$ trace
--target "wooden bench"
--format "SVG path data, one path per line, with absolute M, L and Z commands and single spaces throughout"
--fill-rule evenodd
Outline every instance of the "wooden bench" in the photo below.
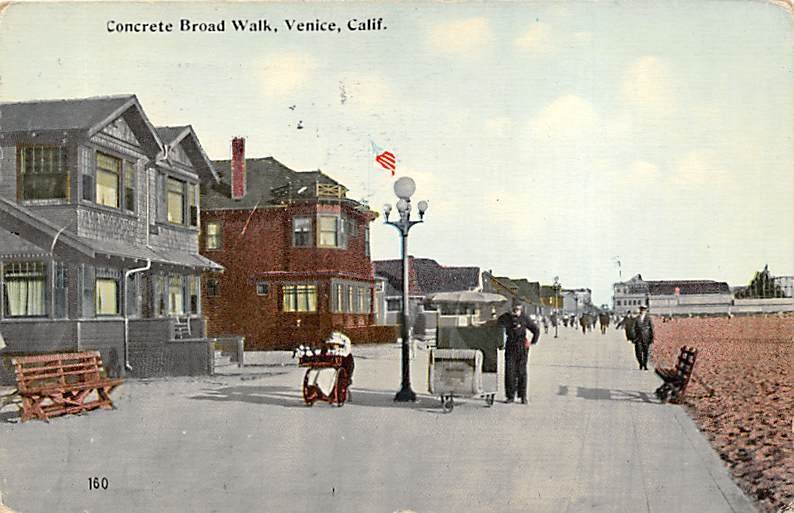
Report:
M 658 368 L 654 371 L 665 382 L 654 392 L 660 401 L 664 403 L 669 399 L 671 403 L 679 403 L 682 398 L 692 376 L 697 355 L 697 350 L 694 348 L 682 346 L 680 350 L 675 368 Z
M 116 387 L 122 383 L 122 379 L 111 379 L 106 377 L 99 351 L 88 351 L 77 353 L 53 354 L 13 357 L 12 362 L 15 368 L 18 393 L 21 398 L 20 414 L 23 422 L 34 418 L 46 421 L 51 417 L 72 413 L 78 414 L 98 408 L 114 408 L 110 394 Z

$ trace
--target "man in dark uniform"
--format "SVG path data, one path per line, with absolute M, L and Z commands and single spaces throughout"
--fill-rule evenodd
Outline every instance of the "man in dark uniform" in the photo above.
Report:
M 608 313 L 606 312 L 600 312 L 598 318 L 599 316 L 599 322 L 602 334 L 606 334 L 607 328 L 609 326 L 610 318 Z
M 621 321 L 616 324 L 616 330 L 622 327 L 624 328 L 625 336 L 626 340 L 632 342 L 632 330 L 634 322 L 634 319 L 631 314 L 631 310 L 627 310 L 625 317 Z
M 639 365 L 640 370 L 648 370 L 647 364 L 651 348 L 654 338 L 654 333 L 653 324 L 650 317 L 647 313 L 647 307 L 642 304 L 639 308 L 639 315 L 634 321 L 632 329 L 632 340 L 635 346 L 635 355 Z
M 505 350 L 505 381 L 506 403 L 513 403 L 517 394 L 520 398 L 522 404 L 527 404 L 527 365 L 529 348 L 538 342 L 540 331 L 537 325 L 522 312 L 522 308 L 520 304 L 513 306 L 512 311 L 506 313 L 499 317 L 499 322 L 505 329 L 507 338 Z M 527 338 L 527 330 L 531 331 L 533 335 L 531 342 Z

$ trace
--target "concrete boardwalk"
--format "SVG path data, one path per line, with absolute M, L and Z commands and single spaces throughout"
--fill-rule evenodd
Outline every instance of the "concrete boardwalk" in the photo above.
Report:
M 420 352 L 414 363 L 414 386 L 422 401 L 413 405 L 395 405 L 391 400 L 399 384 L 399 350 L 394 346 L 359 348 L 352 402 L 340 408 L 319 404 L 307 409 L 300 400 L 301 368 L 248 367 L 242 375 L 126 383 L 116 394 L 118 410 L 23 424 L 0 423 L 0 485 L 5 503 L 21 513 L 66 512 L 344 512 L 389 513 L 405 509 L 423 513 L 482 512 L 576 513 L 581 512 L 736 513 L 756 510 L 733 483 L 725 467 L 680 406 L 658 404 L 651 394 L 659 382 L 652 372 L 637 371 L 630 346 L 617 330 L 605 335 L 562 329 L 558 340 L 544 334 L 530 357 L 530 406 L 498 404 L 486 409 L 482 400 L 464 400 L 449 414 L 442 414 L 438 400 L 426 394 L 426 352 Z M 108 490 L 88 490 L 89 477 L 107 477 Z

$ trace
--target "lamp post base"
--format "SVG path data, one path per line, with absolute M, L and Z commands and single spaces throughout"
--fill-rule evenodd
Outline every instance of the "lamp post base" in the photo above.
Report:
M 399 392 L 394 396 L 394 402 L 416 402 L 416 396 L 415 392 L 411 389 L 410 385 L 406 385 L 404 384 Z

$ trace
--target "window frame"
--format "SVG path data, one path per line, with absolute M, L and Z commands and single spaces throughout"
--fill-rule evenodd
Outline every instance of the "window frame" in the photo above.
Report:
M 18 260 L 3 262 L 0 266 L 2 270 L 2 276 L 0 276 L 2 284 L 3 317 L 7 319 L 46 318 L 49 316 L 48 271 L 48 267 L 46 262 L 37 260 Z M 9 296 L 8 285 L 10 281 L 16 281 L 16 276 L 9 280 L 8 274 L 15 272 L 13 268 L 18 266 L 19 268 L 16 272 L 20 274 L 19 278 L 30 278 L 34 276 L 20 276 L 23 274 L 40 274 L 40 277 L 36 276 L 35 282 L 41 281 L 41 297 L 40 301 L 41 313 L 32 314 L 28 312 L 26 306 L 26 312 L 22 314 L 11 314 L 11 305 Z M 21 266 L 25 266 L 24 271 Z
M 188 220 L 186 215 L 187 201 L 187 181 L 181 180 L 170 175 L 166 175 L 165 180 L 165 186 L 166 220 L 169 224 L 184 226 Z M 180 201 L 179 210 L 180 221 L 175 221 L 171 219 L 172 211 L 172 203 L 171 205 L 172 194 L 178 197 Z M 180 191 L 172 190 L 172 186 L 179 188 Z
M 255 287 L 256 295 L 262 297 L 268 296 L 270 291 L 270 285 L 268 281 L 262 280 L 256 280 Z M 261 290 L 264 289 L 264 291 Z
M 17 194 L 18 201 L 32 202 L 56 200 L 69 202 L 71 196 L 71 173 L 69 172 L 68 149 L 66 145 L 49 144 L 19 144 L 16 148 Z M 25 176 L 33 176 L 62 177 L 63 196 L 35 197 L 26 197 Z M 46 151 L 50 154 L 49 159 L 49 174 L 35 171 L 37 149 L 42 152 Z M 26 150 L 31 150 L 33 162 L 30 173 L 26 172 L 27 162 Z M 57 150 L 58 159 L 57 172 L 52 172 L 53 164 L 53 154 Z M 45 159 L 42 154 L 41 165 Z
M 132 213 L 136 212 L 137 189 L 136 188 L 136 169 L 134 164 L 128 161 L 122 161 L 123 173 L 123 199 L 123 209 L 128 212 Z
M 214 277 L 210 277 L 205 280 L 205 284 L 206 296 L 209 298 L 215 298 L 220 297 L 220 280 Z
M 281 304 L 282 312 L 287 313 L 316 313 L 319 311 L 318 296 L 318 286 L 314 283 L 286 283 L 281 286 L 282 299 Z M 305 297 L 305 304 L 301 304 L 301 297 Z M 288 298 L 294 299 L 294 302 L 290 299 L 288 305 Z M 305 305 L 305 309 L 301 307 Z
M 123 184 L 122 176 L 124 172 L 124 159 L 101 151 L 96 151 L 95 155 L 94 178 L 94 194 L 93 199 L 94 203 L 100 206 L 120 210 L 122 209 L 121 204 L 122 194 L 124 185 Z M 116 179 L 115 191 L 116 195 L 115 200 L 115 205 L 110 205 L 100 201 L 100 179 L 99 181 L 100 173 L 112 176 Z M 100 166 L 100 159 L 105 158 L 118 162 L 118 169 L 115 170 Z
M 97 274 L 95 277 L 94 289 L 95 301 L 95 317 L 116 317 L 121 315 L 121 308 L 119 280 L 118 278 L 105 275 Z M 115 312 L 100 312 L 101 308 L 100 282 L 113 284 L 115 288 L 114 292 L 115 308 Z
M 294 216 L 292 220 L 292 247 L 313 247 L 313 225 L 311 216 Z M 309 229 L 298 231 L 298 222 L 307 222 Z M 306 237 L 305 243 L 301 244 L 298 243 L 298 235 Z
M 205 231 L 204 244 L 205 250 L 218 250 L 222 249 L 222 222 L 219 220 L 208 220 L 205 224 Z M 217 233 L 211 235 L 209 227 L 211 226 L 217 226 Z M 215 245 L 211 245 L 211 240 L 215 240 Z
M 319 214 L 317 217 L 317 248 L 327 248 L 338 249 L 343 247 L 341 244 L 341 239 L 344 233 L 340 233 L 340 216 L 336 214 Z M 327 244 L 323 243 L 323 235 L 332 233 L 331 230 L 323 230 L 323 219 L 332 219 L 334 222 L 334 228 L 333 230 L 334 244 Z

